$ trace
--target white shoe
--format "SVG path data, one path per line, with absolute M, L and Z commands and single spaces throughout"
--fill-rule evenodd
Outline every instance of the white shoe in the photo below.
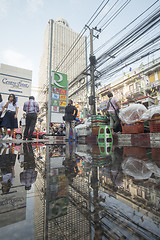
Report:
M 5 135 L 2 140 L 7 140 L 9 137 L 9 135 Z
M 7 140 L 12 140 L 12 137 L 8 137 Z

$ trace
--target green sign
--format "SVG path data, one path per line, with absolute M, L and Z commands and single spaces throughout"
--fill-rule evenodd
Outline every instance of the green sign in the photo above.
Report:
M 51 115 L 50 122 L 57 123 L 63 123 L 63 118 L 65 110 L 66 104 L 67 106 L 68 94 L 68 86 L 67 75 L 65 74 L 53 71 L 51 73 L 51 87 L 50 89 L 51 93 L 50 106 Z
M 51 83 L 52 87 L 66 89 L 67 91 L 67 84 L 68 86 L 67 80 L 67 76 L 68 75 L 57 72 L 53 71 L 52 74 L 52 81 Z
M 52 106 L 59 106 L 59 101 L 54 99 L 53 99 L 51 103 Z

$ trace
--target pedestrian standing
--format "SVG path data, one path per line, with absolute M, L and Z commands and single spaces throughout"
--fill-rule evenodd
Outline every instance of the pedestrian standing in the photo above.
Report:
M 0 135 L 2 138 L 2 129 L 1 124 L 3 119 L 1 117 L 2 112 L 5 105 L 5 103 L 2 98 L 2 96 L 0 93 Z
M 23 116 L 20 121 L 21 130 L 22 136 L 23 137 L 26 124 L 26 115 L 27 114 L 23 113 Z
M 107 110 L 109 114 L 110 118 L 110 126 L 112 134 L 114 133 L 114 129 L 116 129 L 116 128 L 119 124 L 119 120 L 120 122 L 118 115 L 119 110 L 121 107 L 118 101 L 115 97 L 112 96 L 114 95 L 110 92 L 108 92 L 107 95 L 109 99 L 107 107 Z
M 39 111 L 39 104 L 36 102 L 34 97 L 32 96 L 30 96 L 29 99 L 29 101 L 25 102 L 23 107 L 23 111 L 27 112 L 26 113 L 26 125 L 25 127 L 23 140 L 27 140 L 25 139 L 28 138 L 28 140 L 32 140 L 33 132 L 34 131 L 37 119 L 37 114 Z
M 65 109 L 65 115 L 64 117 L 66 125 L 66 142 L 69 138 L 69 134 L 70 130 L 71 127 L 72 134 L 72 138 L 74 141 L 75 137 L 75 121 L 77 114 L 78 111 L 76 107 L 74 106 L 73 105 L 73 101 L 70 99 L 68 104 Z
M 15 128 L 18 128 L 18 123 L 17 119 L 18 111 L 18 105 L 16 101 L 16 98 L 14 94 L 10 94 L 8 98 L 8 101 L 3 108 L 5 109 L 6 107 L 7 111 L 4 116 L 1 124 L 1 127 L 4 127 L 5 135 L 3 139 L 4 140 L 12 140 L 13 134 Z M 9 137 L 8 133 L 7 135 L 7 130 L 8 128 L 11 129 L 11 136 Z

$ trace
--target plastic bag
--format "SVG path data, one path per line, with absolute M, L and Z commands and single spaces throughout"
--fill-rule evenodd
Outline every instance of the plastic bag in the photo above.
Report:
M 149 120 L 156 114 L 160 114 L 160 105 L 155 105 L 157 106 L 153 106 L 151 107 L 143 114 L 141 119 L 145 121 Z
M 131 157 L 127 157 L 129 158 L 126 158 L 122 164 L 122 168 L 124 173 L 127 175 L 129 175 L 135 178 L 136 179 L 140 180 L 145 179 L 149 179 L 151 177 L 152 173 L 152 172 L 148 167 L 144 161 Z
M 136 122 L 141 120 L 142 116 L 147 110 L 147 109 L 144 105 L 140 104 L 134 104 L 134 103 L 129 106 L 121 110 L 119 114 L 119 119 L 120 117 L 121 121 L 126 123 L 127 124 L 132 124 Z

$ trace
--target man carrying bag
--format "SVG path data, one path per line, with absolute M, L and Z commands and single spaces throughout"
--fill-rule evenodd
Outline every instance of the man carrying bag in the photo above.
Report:
M 115 130 L 115 132 L 122 131 L 119 117 L 119 110 L 121 107 L 118 101 L 114 96 L 113 98 L 113 94 L 110 92 L 108 92 L 107 95 L 109 99 L 108 105 L 107 106 L 107 110 L 109 114 L 110 118 L 110 126 L 112 134 L 113 134 Z

